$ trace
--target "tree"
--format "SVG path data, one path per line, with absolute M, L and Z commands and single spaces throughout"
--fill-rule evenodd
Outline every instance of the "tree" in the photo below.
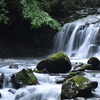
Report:
M 7 22 L 9 19 L 7 15 L 7 14 L 10 12 L 6 10 L 6 4 L 4 0 L 0 0 L 0 21 L 4 21 L 4 23 L 8 23 Z
M 6 23 L 7 23 L 10 18 L 10 23 L 14 21 L 13 18 L 16 17 L 16 14 L 15 15 L 12 13 L 16 13 L 17 13 L 17 17 L 18 15 L 21 16 L 22 16 L 22 20 L 29 20 L 30 24 L 31 24 L 31 28 L 38 28 L 43 26 L 41 25 L 48 25 L 54 29 L 56 29 L 60 30 L 61 28 L 61 26 L 59 22 L 51 17 L 45 10 L 44 12 L 45 8 L 41 5 L 43 5 L 42 2 L 35 0 L 11 0 L 9 1 L 5 0 L 1 0 L 0 3 L 0 9 L 1 7 L 0 12 L 0 21 L 3 20 L 5 24 Z M 45 2 L 45 0 L 41 0 L 44 2 Z M 15 12 L 14 11 L 13 9 L 16 9 Z M 49 4 L 48 5 L 49 7 Z

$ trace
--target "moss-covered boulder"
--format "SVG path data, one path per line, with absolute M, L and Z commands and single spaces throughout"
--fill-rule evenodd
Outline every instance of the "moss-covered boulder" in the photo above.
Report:
M 38 81 L 35 75 L 34 75 L 32 70 L 31 69 L 27 69 L 27 70 L 24 69 L 22 70 L 17 73 L 12 75 L 11 80 L 12 78 L 12 82 L 15 87 L 15 88 L 19 88 L 25 85 L 34 85 L 38 84 Z
M 70 78 L 71 78 L 78 75 L 84 75 L 83 71 L 73 71 L 75 72 L 71 72 L 67 75 L 62 75 L 61 77 L 57 78 L 56 83 L 58 84 L 62 84 L 63 83 Z
M 63 99 L 71 98 L 80 97 L 88 97 L 91 93 L 92 90 L 96 88 L 98 84 L 97 83 L 97 82 L 90 81 L 88 78 L 81 76 L 77 76 L 73 77 L 65 81 L 62 86 L 61 97 Z
M 94 69 L 92 64 L 84 64 L 84 65 L 77 67 L 74 68 L 74 71 L 82 71 L 89 70 L 93 70 Z
M 38 63 L 37 68 L 39 70 L 46 69 L 48 72 L 53 73 L 61 73 L 68 72 L 71 68 L 72 66 L 70 60 L 67 55 L 63 52 L 60 52 L 56 54 L 45 59 Z
M 91 57 L 87 62 L 88 64 L 92 64 L 93 65 L 93 69 L 97 69 L 95 70 L 99 69 L 100 62 L 98 58 L 94 57 Z

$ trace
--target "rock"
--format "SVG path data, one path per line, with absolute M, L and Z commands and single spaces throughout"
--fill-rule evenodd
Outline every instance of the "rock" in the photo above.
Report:
M 100 62 L 98 58 L 94 57 L 91 57 L 87 62 L 88 64 L 92 64 L 93 65 L 93 69 L 95 69 L 95 70 L 99 69 Z
M 91 64 L 86 64 L 82 66 L 81 65 L 81 69 L 88 70 L 92 70 L 93 69 L 93 65 Z
M 74 68 L 75 71 L 80 71 L 89 70 L 93 70 L 93 65 L 91 64 L 87 64 Z
M 87 100 L 85 98 L 81 97 L 77 97 L 73 100 Z
M 69 79 L 70 78 L 71 78 L 77 75 L 82 75 L 84 74 L 80 71 L 74 71 L 76 72 L 71 72 L 67 75 Z
M 65 81 L 62 85 L 61 98 L 63 99 L 67 99 L 68 98 L 69 99 L 77 97 L 88 97 L 91 93 L 92 90 L 96 88 L 98 84 L 97 83 L 97 82 L 90 81 L 88 78 L 81 76 L 77 76 L 73 77 Z
M 24 69 L 22 70 L 17 73 L 12 75 L 11 80 L 12 78 L 12 82 L 15 87 L 15 88 L 19 88 L 25 85 L 34 85 L 38 84 L 38 81 L 35 75 L 34 75 L 32 70 L 30 69 L 26 70 Z
M 10 90 L 7 90 L 13 94 L 16 92 L 16 89 L 8 89 Z
M 71 72 L 67 75 L 64 75 L 59 78 L 58 77 L 58 81 L 57 79 L 56 82 L 57 84 L 61 84 L 70 78 L 71 78 L 78 75 L 83 75 L 85 74 L 81 71 L 73 71 L 75 72 Z
M 37 68 L 39 70 L 46 69 L 48 72 L 53 73 L 64 73 L 65 71 L 65 73 L 69 71 L 70 71 L 70 70 L 72 66 L 70 60 L 67 55 L 63 52 L 60 52 L 56 54 L 45 59 L 38 63 Z
M 89 54 L 95 54 L 98 50 L 98 48 L 99 46 L 95 44 L 90 44 L 89 47 L 89 52 L 88 50 Z M 97 39 L 97 44 L 99 42 L 97 38 L 96 41 Z M 98 36 L 97 35 L 97 37 L 98 37 Z
M 90 14 L 97 14 L 97 9 L 95 8 L 89 8 L 88 10 L 87 8 L 87 13 Z
M 16 64 L 12 64 L 14 65 L 10 65 L 9 68 L 12 69 L 18 69 L 18 65 Z
M 0 92 L 0 97 L 1 99 L 2 95 Z
M 0 72 L 0 87 L 1 89 L 3 85 L 4 75 L 4 74 Z
M 43 69 L 40 71 L 36 69 L 34 69 L 33 72 L 40 73 L 48 74 L 47 73 L 49 72 L 45 69 Z

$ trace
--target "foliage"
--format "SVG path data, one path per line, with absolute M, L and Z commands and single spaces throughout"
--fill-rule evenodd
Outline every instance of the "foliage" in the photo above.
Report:
M 43 25 L 48 25 L 54 29 L 56 29 L 60 30 L 61 28 L 60 24 L 55 20 L 54 19 L 50 17 L 48 13 L 39 8 L 38 3 L 36 0 L 32 1 L 34 0 L 22 0 L 21 3 L 23 5 L 23 9 L 22 12 L 25 19 L 30 19 L 30 21 L 33 29 L 34 28 L 38 28 L 42 26 Z
M 6 4 L 4 0 L 0 0 L 0 21 L 2 21 L 3 20 L 6 25 L 7 23 L 7 22 L 9 19 L 7 15 L 9 13 L 6 9 Z
M 100 0 L 0 0 L 0 21 L 4 21 L 4 23 L 7 23 L 10 18 L 10 21 L 9 22 L 15 23 L 12 21 L 18 20 L 20 20 L 16 18 L 16 14 L 17 16 L 21 16 L 21 21 L 24 20 L 29 20 L 29 21 L 32 26 L 32 28 L 38 28 L 43 26 L 41 25 L 48 25 L 54 29 L 56 29 L 60 30 L 61 28 L 61 27 L 60 23 L 56 20 L 54 18 L 57 17 L 65 17 L 70 14 L 72 13 L 72 11 L 79 9 L 82 7 L 99 7 L 100 5 Z M 53 17 L 52 19 L 51 14 Z M 16 19 L 13 19 L 14 18 Z

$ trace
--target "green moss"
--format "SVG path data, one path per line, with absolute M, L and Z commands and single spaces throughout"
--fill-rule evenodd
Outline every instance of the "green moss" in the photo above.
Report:
M 60 52 L 54 55 L 49 57 L 49 58 L 53 59 L 51 58 L 60 58 L 67 57 L 66 53 L 62 52 Z
M 90 64 L 85 64 L 87 65 L 81 66 L 81 68 L 89 70 L 92 69 L 92 65 Z
M 90 83 L 89 79 L 85 78 L 87 77 L 80 76 L 76 76 L 74 77 L 73 77 L 70 79 L 69 80 L 76 82 L 77 85 L 79 89 L 84 89 L 85 86 L 85 89 L 87 85 L 90 85 Z
M 79 74 L 79 72 L 72 72 L 68 75 L 75 75 Z
M 67 53 L 61 52 L 59 52 L 45 59 L 46 60 L 51 60 L 62 59 L 63 58 L 67 60 L 68 62 L 69 60 L 70 66 L 71 64 L 69 57 L 65 54 Z
M 79 74 L 79 72 L 73 72 L 69 73 L 68 77 L 70 78 Z
M 34 85 L 38 83 L 37 79 L 33 73 L 31 69 L 25 70 L 24 68 L 23 70 L 18 72 L 16 75 L 18 79 L 18 80 L 22 81 L 25 85 L 33 85 L 34 83 Z
M 40 73 L 42 72 L 36 69 L 34 69 L 33 72 Z

